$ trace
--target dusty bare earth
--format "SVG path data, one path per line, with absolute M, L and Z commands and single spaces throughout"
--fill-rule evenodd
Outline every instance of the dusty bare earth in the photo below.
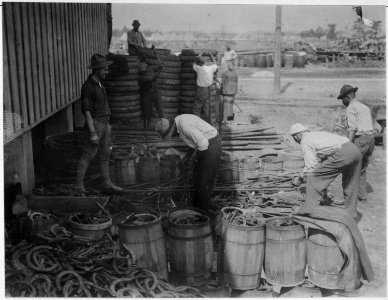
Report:
M 238 68 L 240 92 L 236 101 L 242 112 L 235 105 L 234 110 L 236 114 L 235 121 L 245 123 L 253 119 L 265 125 L 273 126 L 280 132 L 286 133 L 291 125 L 296 122 L 312 125 L 324 125 L 330 122 L 331 114 L 343 104 L 336 99 L 342 84 L 348 84 L 359 87 L 357 98 L 371 104 L 385 104 L 386 92 L 385 68 L 360 68 L 356 69 L 346 68 L 327 68 L 319 66 L 308 66 L 304 69 L 283 69 L 281 83 L 282 95 L 273 97 L 273 71 L 262 69 Z M 386 248 L 386 152 L 382 146 L 376 146 L 371 162 L 367 171 L 368 180 L 374 191 L 369 195 L 367 204 L 359 204 L 359 211 L 364 215 L 359 225 L 369 255 L 375 272 L 375 278 L 373 282 L 365 282 L 357 297 L 387 297 Z M 308 290 L 298 287 L 285 293 L 280 297 L 319 297 L 323 295 L 314 289 Z M 250 291 L 236 296 L 247 297 L 270 297 L 271 295 L 258 292 Z M 299 146 L 292 141 L 289 145 L 296 148 Z M 340 185 L 336 185 L 336 189 L 342 189 Z M 285 139 L 289 139 L 289 135 L 285 134 Z M 342 194 L 340 190 L 335 194 Z

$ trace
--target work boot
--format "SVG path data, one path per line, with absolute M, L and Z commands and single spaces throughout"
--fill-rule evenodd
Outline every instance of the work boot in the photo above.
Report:
M 107 161 L 103 161 L 101 162 L 100 163 L 100 169 L 103 182 L 102 184 L 102 188 L 103 190 L 107 190 L 113 192 L 122 192 L 125 190 L 124 189 L 113 184 L 110 178 L 109 173 L 109 162 Z
M 81 157 L 81 158 L 77 166 L 76 177 L 76 183 L 74 187 L 75 190 L 80 192 L 85 193 L 86 192 L 83 181 L 90 161 L 88 159 Z

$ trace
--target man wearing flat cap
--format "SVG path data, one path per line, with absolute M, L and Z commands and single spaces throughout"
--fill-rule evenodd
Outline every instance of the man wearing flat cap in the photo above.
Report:
M 147 43 L 141 31 L 139 31 L 140 23 L 138 20 L 134 20 L 132 24 L 133 28 L 133 29 L 127 32 L 128 51 L 130 52 L 132 48 L 133 49 L 141 48 L 145 48 L 147 47 Z
M 362 167 L 360 179 L 360 183 L 358 193 L 358 201 L 367 202 L 367 192 L 366 169 L 373 151 L 375 142 L 373 134 L 374 132 L 373 122 L 370 110 L 368 107 L 355 99 L 355 94 L 358 89 L 357 87 L 353 87 L 349 85 L 345 85 L 340 89 L 340 94 L 336 99 L 341 99 L 343 104 L 347 107 L 346 110 L 347 127 L 349 140 L 357 146 L 362 154 Z
M 194 160 L 194 185 L 195 189 L 194 200 L 194 206 L 203 209 L 208 212 L 211 207 L 210 202 L 212 192 L 214 188 L 221 152 L 221 140 L 216 129 L 208 123 L 197 116 L 192 114 L 183 114 L 176 117 L 170 128 L 168 119 L 159 119 L 156 124 L 155 129 L 162 134 L 168 133 L 164 139 L 168 140 L 176 130 L 180 138 L 191 150 L 187 154 L 188 160 Z
M 105 57 L 99 54 L 94 54 L 91 58 L 89 68 L 92 72 L 82 87 L 81 94 L 81 99 L 82 111 L 85 117 L 84 138 L 84 143 L 82 151 L 82 155 L 77 167 L 76 182 L 76 189 L 85 193 L 84 183 L 83 182 L 87 168 L 96 155 L 98 154 L 102 179 L 102 189 L 115 192 L 121 192 L 123 189 L 113 184 L 110 178 L 109 173 L 110 141 L 110 131 L 111 127 L 109 121 L 111 112 L 108 103 L 105 90 L 101 83 L 106 77 L 108 73 L 108 66 L 113 62 L 105 60 Z
M 362 216 L 357 211 L 357 193 L 359 186 L 359 178 L 361 170 L 361 154 L 357 147 L 346 137 L 323 131 L 311 132 L 306 127 L 298 122 L 290 127 L 290 134 L 294 139 L 300 145 L 304 155 L 304 161 L 305 165 L 301 175 L 293 180 L 294 185 L 299 186 L 307 173 L 306 194 L 306 199 L 305 203 L 297 213 L 309 213 L 323 201 L 327 188 L 331 182 L 335 180 L 338 175 L 342 173 L 342 183 L 345 202 L 345 207 L 350 215 L 358 222 Z

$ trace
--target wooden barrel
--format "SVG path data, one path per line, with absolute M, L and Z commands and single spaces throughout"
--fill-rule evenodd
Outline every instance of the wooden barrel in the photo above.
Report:
M 306 256 L 306 241 L 304 229 L 301 225 L 294 225 L 291 218 L 275 218 L 266 222 L 266 234 L 265 257 L 264 268 L 267 281 L 272 284 L 277 284 L 281 286 L 296 286 L 303 283 L 305 280 Z M 281 224 L 291 224 L 287 226 Z
M 357 250 L 349 233 L 348 237 L 353 246 L 353 251 L 351 251 L 351 257 L 345 258 L 334 238 L 331 234 L 321 230 L 310 228 L 308 229 L 307 253 L 308 275 L 311 282 L 320 287 L 328 289 L 345 289 L 349 290 L 358 288 L 360 286 L 361 268 L 359 260 L 358 250 Z M 348 269 L 346 273 L 341 273 L 344 264 L 348 264 Z
M 141 215 L 146 215 L 153 216 L 154 221 L 140 225 L 127 224 L 124 222 L 125 217 L 118 221 L 118 228 L 119 242 L 122 248 L 123 244 L 125 244 L 133 251 L 136 256 L 136 262 L 138 267 L 149 269 L 161 275 L 162 277 L 167 279 L 168 275 L 166 253 L 164 235 L 161 224 L 161 218 L 148 214 L 138 214 Z
M 221 226 L 221 232 L 218 247 L 217 269 L 218 277 L 221 282 L 226 283 L 232 288 L 242 290 L 253 289 L 258 287 L 264 258 L 264 223 L 257 226 L 245 226 L 232 224 L 224 220 Z
M 293 68 L 294 66 L 294 55 L 289 53 L 287 53 L 284 55 L 285 61 L 285 68 Z
M 116 183 L 121 186 L 124 186 L 136 184 L 136 160 L 135 158 L 123 157 L 117 157 L 115 161 L 115 167 Z
M 220 182 L 238 182 L 239 180 L 239 163 L 238 159 L 232 159 L 228 157 L 224 156 L 221 159 L 218 170 L 218 174 L 217 179 Z
M 264 173 L 271 174 L 275 174 L 282 173 L 283 171 L 283 160 L 281 160 L 277 158 L 266 157 L 261 160 L 261 171 Z
M 249 67 L 256 67 L 256 54 L 252 53 L 250 53 L 245 55 L 246 62 L 246 66 Z
M 105 216 L 106 219 L 107 220 L 99 224 L 81 224 L 73 220 L 73 216 L 69 216 L 69 224 L 71 232 L 75 235 L 87 238 L 93 240 L 98 240 L 102 238 L 104 234 L 105 233 L 111 234 L 110 233 L 110 228 L 112 224 L 112 218 Z
M 295 56 L 295 67 L 300 68 L 304 68 L 307 62 L 306 53 L 307 52 L 297 52 Z
M 233 108 L 235 96 L 233 95 L 223 95 L 223 119 L 224 121 L 228 121 L 233 120 L 234 113 L 233 112 Z
M 265 54 L 258 54 L 256 57 L 256 66 L 259 68 L 266 68 L 267 66 L 266 58 Z
M 176 224 L 171 221 L 174 217 L 185 214 L 190 214 L 193 212 L 200 212 L 201 210 L 193 208 L 188 209 L 180 209 L 175 211 L 170 214 L 168 224 L 168 252 L 171 271 L 171 280 L 178 283 L 189 284 L 194 284 L 209 280 L 211 275 L 213 252 L 213 243 L 211 234 L 210 219 L 206 216 L 202 214 L 204 221 L 200 223 L 190 224 Z
M 246 60 L 244 58 L 240 58 L 239 65 L 241 67 L 246 67 Z
M 249 180 L 249 178 L 255 177 L 257 172 L 260 167 L 259 163 L 256 158 L 252 157 L 248 157 L 241 159 L 239 162 L 239 181 L 241 182 L 245 182 Z
M 273 55 L 272 53 L 267 53 L 265 56 L 266 60 L 266 64 L 267 68 L 272 68 L 274 66 L 274 62 Z
M 155 182 L 159 182 L 159 161 L 157 158 L 151 157 L 141 157 L 137 165 L 138 175 L 138 182 L 142 183 Z
M 172 154 L 173 155 L 164 155 L 160 157 L 160 179 L 163 180 L 169 180 L 177 178 L 180 176 L 180 170 L 179 165 L 181 161 L 180 155 L 176 155 Z

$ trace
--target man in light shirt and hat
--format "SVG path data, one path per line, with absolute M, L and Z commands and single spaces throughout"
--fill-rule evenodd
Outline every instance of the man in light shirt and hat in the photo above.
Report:
M 194 200 L 194 206 L 208 211 L 211 207 L 210 202 L 211 195 L 214 187 L 221 154 L 221 141 L 217 129 L 196 115 L 188 114 L 177 115 L 170 129 L 169 120 L 161 118 L 156 123 L 155 129 L 162 134 L 166 134 L 165 140 L 169 139 L 176 130 L 180 138 L 191 150 L 188 154 L 193 159 L 195 159 L 194 170 L 194 185 L 195 189 Z
M 141 31 L 140 32 L 139 28 L 141 24 L 138 20 L 134 20 L 132 24 L 133 28 L 133 29 L 127 32 L 127 36 L 128 50 L 130 53 L 130 49 L 135 49 L 135 50 L 140 47 L 141 48 L 145 48 L 147 47 L 147 43 L 145 38 Z M 137 54 L 137 53 L 138 52 L 134 53 Z
M 345 85 L 340 89 L 340 94 L 336 99 L 341 99 L 343 104 L 347 107 L 346 110 L 347 127 L 349 140 L 355 144 L 358 147 L 362 154 L 362 168 L 360 178 L 360 183 L 358 193 L 358 201 L 367 202 L 367 191 L 366 170 L 375 145 L 373 121 L 370 109 L 365 105 L 355 99 L 355 94 L 358 89 L 357 87 L 353 87 L 349 85 Z
M 293 179 L 293 184 L 297 186 L 300 185 L 305 174 L 307 174 L 306 193 L 306 199 L 305 203 L 297 213 L 308 213 L 318 206 L 324 198 L 327 188 L 334 179 L 340 174 L 342 174 L 342 183 L 345 202 L 345 207 L 353 218 L 358 222 L 361 216 L 357 211 L 357 206 L 358 198 L 357 193 L 359 186 L 359 181 L 361 170 L 361 154 L 357 147 L 346 137 L 323 131 L 311 132 L 303 124 L 297 123 L 290 127 L 290 134 L 294 139 L 300 145 L 304 155 L 304 161 L 305 165 L 301 175 Z

